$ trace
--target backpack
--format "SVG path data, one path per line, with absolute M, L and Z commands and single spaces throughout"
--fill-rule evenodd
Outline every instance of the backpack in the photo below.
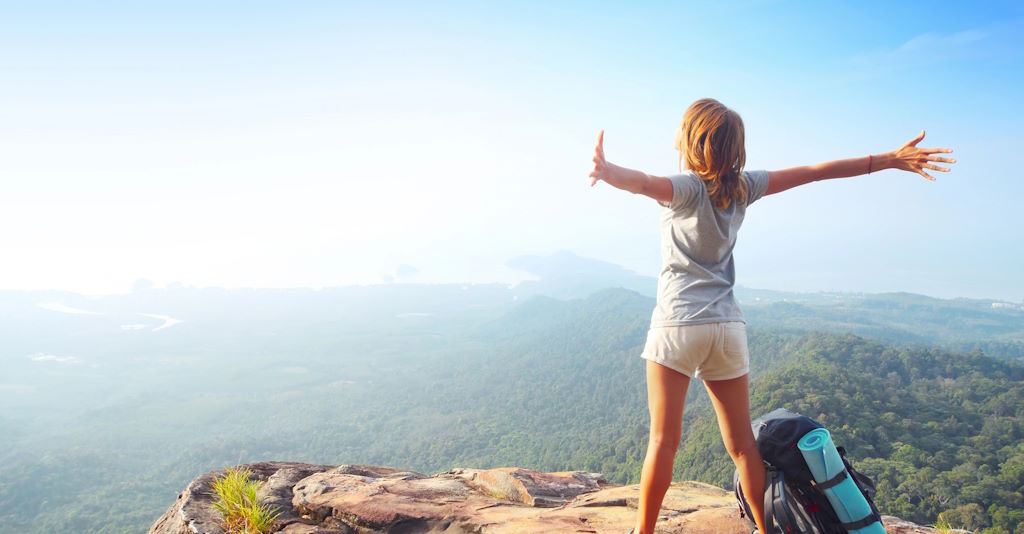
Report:
M 856 471 L 849 460 L 843 447 L 835 447 L 847 471 L 831 481 L 821 484 L 816 484 L 796 444 L 807 432 L 824 426 L 810 418 L 781 408 L 752 421 L 752 426 L 759 450 L 765 463 L 767 476 L 764 498 L 765 522 L 770 534 L 842 534 L 865 527 L 880 520 L 881 516 L 873 502 L 876 491 L 874 483 L 870 478 Z M 871 515 L 860 520 L 844 524 L 836 514 L 823 491 L 844 480 L 846 473 L 851 477 L 871 508 Z M 740 516 L 754 519 L 744 497 L 737 470 L 734 474 L 734 488 L 740 507 Z

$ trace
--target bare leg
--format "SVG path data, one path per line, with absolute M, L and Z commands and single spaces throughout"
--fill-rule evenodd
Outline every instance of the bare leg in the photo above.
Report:
M 766 474 L 763 462 L 756 445 L 750 423 L 748 374 L 735 379 L 718 381 L 704 381 L 717 416 L 718 422 L 725 446 L 737 468 L 744 495 L 754 516 L 759 532 L 766 533 L 762 498 L 765 488 Z
M 650 422 L 650 438 L 641 475 L 640 493 L 637 519 L 634 530 L 636 534 L 653 534 L 664 496 L 671 482 L 674 458 L 681 438 L 682 417 L 686 393 L 690 380 L 688 376 L 648 360 L 646 364 L 646 373 Z

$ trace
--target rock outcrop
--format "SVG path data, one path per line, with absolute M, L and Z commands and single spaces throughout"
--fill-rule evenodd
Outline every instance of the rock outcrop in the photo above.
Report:
M 362 465 L 317 465 L 283 462 L 268 462 L 245 465 L 264 482 L 260 492 L 265 502 L 281 511 L 274 528 L 279 534 L 460 533 L 609 533 L 622 534 L 632 529 L 638 498 L 638 485 L 622 486 L 607 483 L 600 474 L 581 472 L 545 473 L 521 468 L 457 469 L 431 476 L 385 467 Z M 720 488 L 696 482 L 673 483 L 664 501 L 657 533 L 750 533 L 751 524 L 739 517 L 734 495 Z M 212 481 L 222 472 L 210 472 L 193 481 L 148 532 L 152 534 L 223 534 L 218 513 L 212 507 L 215 497 L 210 489 Z M 933 530 L 885 516 L 884 521 L 889 534 L 931 533 Z

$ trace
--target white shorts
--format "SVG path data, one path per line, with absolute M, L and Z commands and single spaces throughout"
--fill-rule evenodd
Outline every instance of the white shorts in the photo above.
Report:
M 738 378 L 749 372 L 749 355 L 744 322 L 726 322 L 676 326 L 652 327 L 649 331 L 645 346 L 641 357 L 667 367 L 693 378 L 712 381 Z

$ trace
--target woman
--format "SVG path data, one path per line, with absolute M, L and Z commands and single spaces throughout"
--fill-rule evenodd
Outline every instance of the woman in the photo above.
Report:
M 945 172 L 950 169 L 934 163 L 956 163 L 953 159 L 933 155 L 952 150 L 916 148 L 925 132 L 891 152 L 775 171 L 745 171 L 744 127 L 740 116 L 714 99 L 700 99 L 687 109 L 676 135 L 676 147 L 689 172 L 668 177 L 653 176 L 606 162 L 603 149 L 603 130 L 598 136 L 590 185 L 602 180 L 617 188 L 651 197 L 662 206 L 661 233 L 663 265 L 659 276 L 657 301 L 642 356 L 645 360 L 650 418 L 650 439 L 642 471 L 638 514 L 633 533 L 653 534 L 661 504 L 671 480 L 674 457 L 680 441 L 685 396 L 692 376 L 703 380 L 715 410 L 724 444 L 735 464 L 750 505 L 758 529 L 765 533 L 762 500 L 766 473 L 750 427 L 748 379 L 748 353 L 744 319 L 733 295 L 734 276 L 733 247 L 747 207 L 759 198 L 815 181 L 860 175 L 891 168 L 917 173 L 930 180 L 935 180 L 924 169 Z

